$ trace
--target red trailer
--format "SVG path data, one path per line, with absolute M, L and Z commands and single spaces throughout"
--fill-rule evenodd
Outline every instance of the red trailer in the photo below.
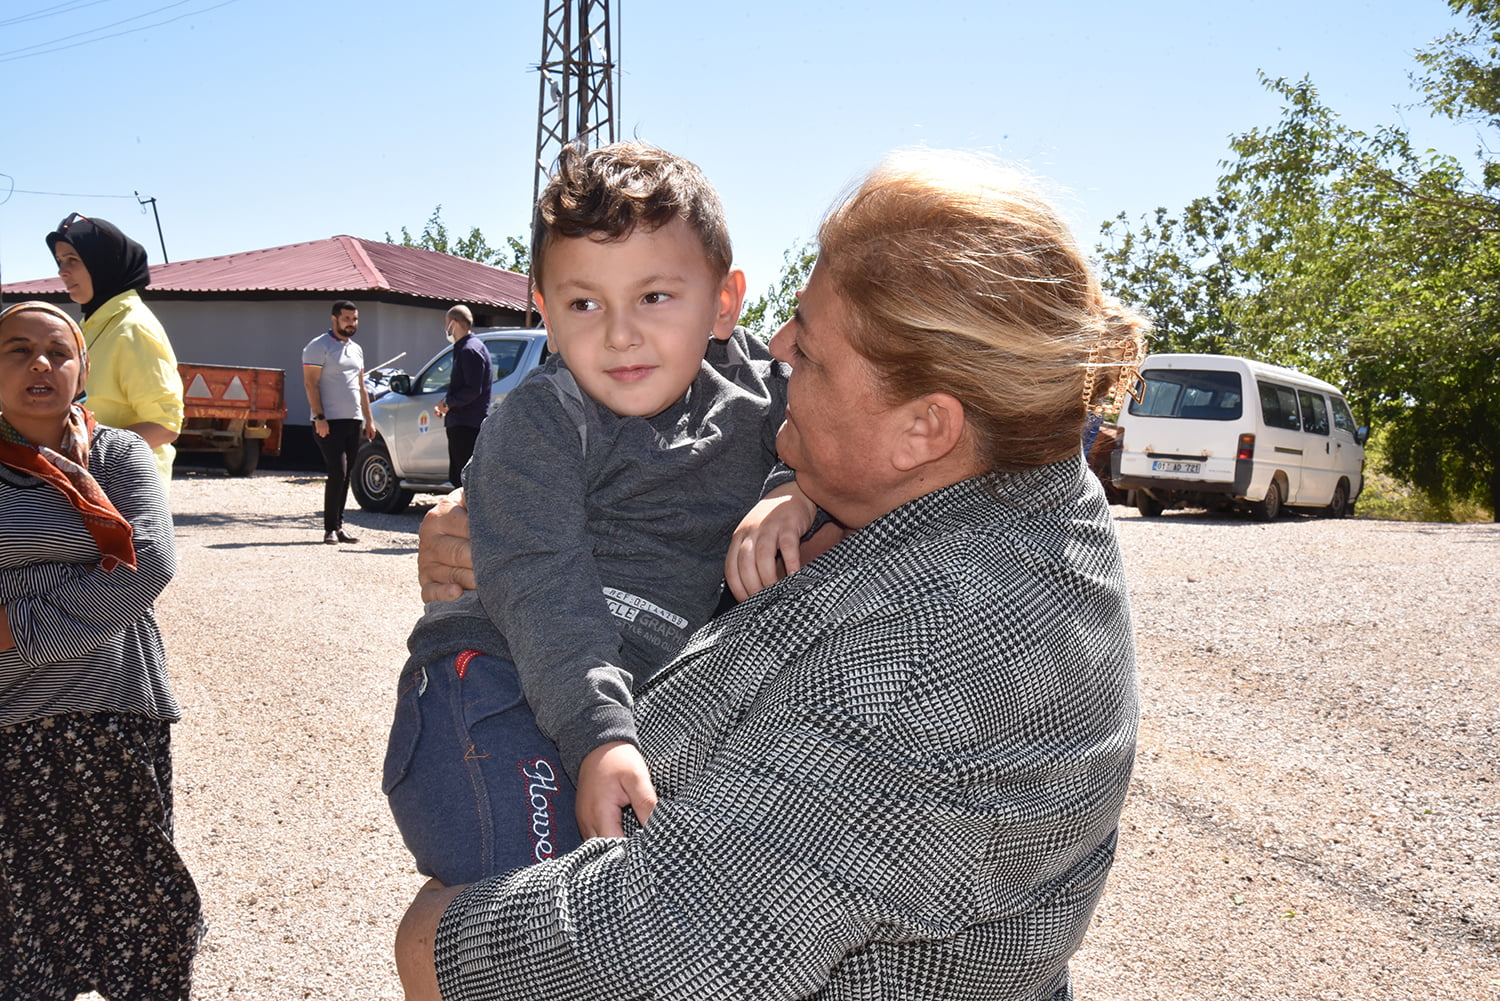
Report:
M 262 454 L 276 455 L 280 453 L 283 422 L 287 414 L 284 394 L 285 370 L 179 362 L 178 368 L 184 385 L 184 426 L 174 445 L 178 451 L 214 451 L 223 453 L 226 470 L 232 476 L 248 476 L 254 471 Z

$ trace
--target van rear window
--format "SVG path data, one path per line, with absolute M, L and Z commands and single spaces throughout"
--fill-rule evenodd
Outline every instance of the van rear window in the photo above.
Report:
M 1243 412 L 1243 395 L 1240 375 L 1235 372 L 1206 370 L 1156 369 L 1142 373 L 1144 389 L 1141 401 L 1129 403 L 1129 412 L 1135 416 L 1229 421 L 1239 419 Z

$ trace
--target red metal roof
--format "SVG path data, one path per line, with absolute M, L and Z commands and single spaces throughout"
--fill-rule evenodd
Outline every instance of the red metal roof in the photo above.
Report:
M 158 292 L 235 293 L 274 291 L 329 293 L 386 292 L 450 302 L 460 302 L 526 310 L 527 282 L 523 275 L 447 254 L 341 235 L 327 239 L 214 257 L 151 266 L 151 289 Z M 28 294 L 64 293 L 60 278 L 6 284 L 3 289 L 7 300 Z

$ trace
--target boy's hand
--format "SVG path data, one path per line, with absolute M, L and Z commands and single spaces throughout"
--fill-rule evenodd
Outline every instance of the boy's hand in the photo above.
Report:
M 725 561 L 725 580 L 735 597 L 741 601 L 802 567 L 800 539 L 811 526 L 816 515 L 816 507 L 793 482 L 771 490 L 751 509 L 734 532 Z
M 477 584 L 474 576 L 467 510 L 464 504 L 463 493 L 461 487 L 440 498 L 424 518 L 419 529 L 418 572 L 423 601 L 449 601 L 457 599 L 463 591 L 476 589 Z
M 589 753 L 581 763 L 576 794 L 576 815 L 583 838 L 624 836 L 622 810 L 629 805 L 643 826 L 647 823 L 657 801 L 646 763 L 639 750 L 632 743 L 618 741 L 600 745 Z

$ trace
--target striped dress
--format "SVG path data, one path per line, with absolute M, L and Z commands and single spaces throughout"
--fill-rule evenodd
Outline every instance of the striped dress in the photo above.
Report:
M 0 997 L 70 997 L 93 989 L 113 1000 L 187 998 L 192 958 L 203 930 L 197 889 L 172 844 L 170 725 L 182 715 L 169 687 L 153 602 L 174 574 L 175 550 L 171 517 L 150 450 L 133 432 L 99 426 L 92 442 L 89 470 L 133 529 L 138 568 L 98 569 L 99 552 L 77 513 L 57 489 L 0 464 L 0 597 L 15 637 L 15 647 L 0 652 Z

